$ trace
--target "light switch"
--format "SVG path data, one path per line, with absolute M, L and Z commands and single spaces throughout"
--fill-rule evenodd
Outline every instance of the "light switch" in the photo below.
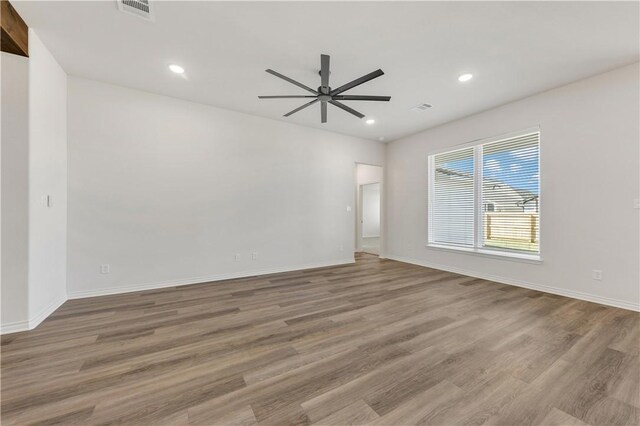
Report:
M 346 209 L 347 212 L 351 212 L 352 208 L 351 210 L 351 206 L 347 206 Z

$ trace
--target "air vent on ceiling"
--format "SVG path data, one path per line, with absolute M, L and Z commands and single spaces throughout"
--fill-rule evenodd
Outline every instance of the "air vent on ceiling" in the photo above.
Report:
M 432 107 L 432 105 L 424 103 L 422 104 L 420 104 L 411 108 L 412 111 L 421 112 L 419 111 L 424 111 Z
M 117 0 L 118 4 L 119 10 L 125 13 L 131 14 L 149 21 L 153 21 L 154 19 L 152 11 L 148 0 Z

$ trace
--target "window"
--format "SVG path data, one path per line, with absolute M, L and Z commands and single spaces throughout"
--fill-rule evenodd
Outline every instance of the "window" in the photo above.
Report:
M 455 245 L 469 247 L 474 247 L 474 186 L 473 181 L 474 159 L 474 148 L 469 148 L 461 150 L 435 155 L 433 159 L 434 167 L 433 181 L 434 179 L 431 214 L 431 241 L 435 243 Z
M 540 251 L 539 192 L 539 130 L 521 133 L 508 137 L 481 142 L 466 148 L 436 154 L 429 157 L 429 176 L 430 180 L 428 241 L 430 246 L 456 248 L 468 251 L 516 256 L 528 258 L 537 258 Z

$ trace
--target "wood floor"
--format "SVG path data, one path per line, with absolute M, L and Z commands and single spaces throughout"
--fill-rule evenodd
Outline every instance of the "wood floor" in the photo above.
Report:
M 356 264 L 152 291 L 69 301 L 34 331 L 2 336 L 1 424 L 207 424 L 211 425 L 292 424 L 456 425 L 460 424 L 545 425 L 636 425 L 640 423 L 640 317 L 637 313 L 364 255 Z

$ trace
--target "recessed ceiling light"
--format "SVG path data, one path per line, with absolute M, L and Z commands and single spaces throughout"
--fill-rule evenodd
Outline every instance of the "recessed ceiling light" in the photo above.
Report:
M 386 138 L 382 136 L 378 138 L 380 142 L 381 141 L 384 141 L 385 139 Z
M 173 72 L 178 74 L 182 74 L 185 72 L 184 68 L 178 65 L 173 64 L 169 66 L 169 69 Z
M 373 119 L 367 119 L 366 122 L 366 124 L 371 125 L 375 123 L 375 120 Z
M 466 73 L 459 76 L 458 79 L 461 82 L 465 82 L 471 80 L 473 77 L 473 75 L 469 73 Z

